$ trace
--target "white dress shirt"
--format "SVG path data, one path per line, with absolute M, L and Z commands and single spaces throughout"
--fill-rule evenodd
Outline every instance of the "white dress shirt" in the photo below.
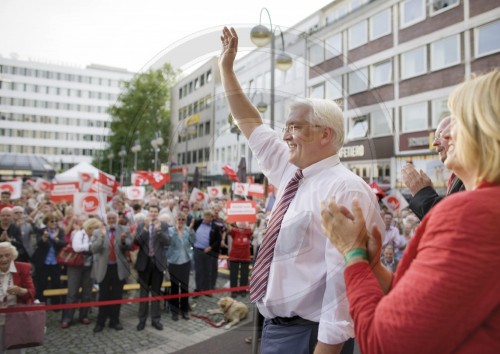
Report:
M 86 233 L 84 229 L 82 229 L 75 232 L 72 237 L 72 247 L 75 252 L 89 252 L 90 248 L 90 238 Z M 84 256 L 84 266 L 88 266 L 92 265 L 92 257 L 88 256 Z
M 382 231 L 384 226 L 375 196 L 367 184 L 341 164 L 338 155 L 333 155 L 302 170 L 304 177 L 297 192 L 284 217 L 274 252 L 265 296 L 257 303 L 259 310 L 265 318 L 298 316 L 311 321 L 319 322 L 318 340 L 327 344 L 338 344 L 354 336 L 353 323 L 349 313 L 343 273 L 345 268 L 343 257 L 332 245 L 322 230 L 321 221 L 321 201 L 325 201 L 331 196 L 335 196 L 337 202 L 350 208 L 353 197 L 357 197 L 360 203 L 369 226 L 376 222 Z M 249 140 L 249 144 L 263 172 L 274 186 L 278 186 L 277 201 L 279 201 L 288 182 L 295 174 L 297 167 L 288 162 L 288 145 L 272 130 L 263 124 L 254 130 Z

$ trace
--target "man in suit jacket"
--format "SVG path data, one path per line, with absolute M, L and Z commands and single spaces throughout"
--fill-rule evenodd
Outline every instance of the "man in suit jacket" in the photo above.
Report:
M 413 164 L 409 163 L 403 167 L 402 174 L 403 180 L 413 197 L 409 204 L 410 209 L 422 220 L 429 210 L 445 197 L 439 195 L 433 187 L 432 182 L 428 176 L 423 171 L 417 172 Z M 446 117 L 439 123 L 435 133 L 435 138 L 433 144 L 437 150 L 442 163 L 447 159 L 448 144 L 450 137 L 450 128 L 451 117 Z M 465 187 L 460 179 L 452 173 L 448 184 L 447 195 L 465 190 Z
M 132 238 L 128 227 L 117 224 L 118 219 L 118 215 L 112 211 L 107 214 L 107 226 L 100 229 L 95 230 L 92 237 L 90 248 L 94 256 L 91 275 L 99 284 L 99 301 L 114 300 L 122 299 L 123 293 L 123 287 L 130 272 L 129 264 L 126 253 L 132 246 Z M 95 333 L 102 331 L 108 317 L 110 327 L 116 330 L 122 330 L 123 328 L 119 319 L 121 304 L 99 307 L 96 325 L 94 329 Z
M 139 274 L 140 294 L 141 298 L 150 296 L 160 296 L 163 279 L 163 273 L 167 268 L 167 262 L 165 252 L 165 247 L 169 245 L 169 240 L 168 225 L 160 222 L 158 218 L 159 212 L 159 205 L 150 205 L 148 209 L 148 216 L 145 223 L 138 224 L 136 231 L 135 242 L 139 247 L 136 264 L 135 266 Z M 160 301 L 151 301 L 151 312 L 152 326 L 158 330 L 162 330 L 163 326 L 160 321 L 161 317 L 160 306 Z M 141 302 L 139 306 L 139 322 L 136 330 L 140 331 L 144 329 L 149 310 L 149 302 Z
M 203 214 L 203 219 L 196 220 L 194 224 L 194 229 L 196 233 L 196 239 L 193 246 L 194 250 L 195 273 L 196 291 L 201 291 L 214 289 L 216 283 L 218 268 L 218 258 L 220 250 L 221 238 L 221 231 L 216 222 L 214 222 L 214 213 L 210 210 L 206 210 Z

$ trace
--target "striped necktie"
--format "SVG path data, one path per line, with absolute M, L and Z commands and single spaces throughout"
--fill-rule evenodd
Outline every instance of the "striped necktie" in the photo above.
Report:
M 252 274 L 250 285 L 250 300 L 253 303 L 261 299 L 264 295 L 266 291 L 270 268 L 274 253 L 276 243 L 284 216 L 299 187 L 299 182 L 303 177 L 302 170 L 298 169 L 295 174 L 286 187 L 283 194 L 272 215 L 265 233 Z

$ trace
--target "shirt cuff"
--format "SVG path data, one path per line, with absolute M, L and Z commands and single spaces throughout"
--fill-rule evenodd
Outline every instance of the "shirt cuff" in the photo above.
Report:
M 354 338 L 354 328 L 351 322 L 347 321 L 341 321 L 333 322 L 321 321 L 319 327 L 318 336 L 318 340 L 323 343 L 331 345 L 342 343 L 346 341 L 350 338 Z

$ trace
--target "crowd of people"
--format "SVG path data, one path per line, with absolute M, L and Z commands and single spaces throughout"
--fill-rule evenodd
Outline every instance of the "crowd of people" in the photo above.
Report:
M 51 303 L 89 301 L 94 286 L 98 285 L 100 301 L 123 299 L 125 282 L 139 282 L 141 298 L 160 295 L 163 281 L 169 278 L 171 294 L 185 294 L 191 290 L 209 295 L 216 285 L 220 255 L 226 254 L 229 262 L 230 282 L 233 297 L 246 296 L 248 292 L 239 290 L 249 285 L 250 300 L 255 303 L 263 317 L 261 353 L 352 353 L 354 336 L 364 353 L 435 353 L 468 352 L 497 353 L 500 349 L 500 281 L 490 273 L 500 266 L 499 211 L 500 155 L 500 71 L 496 70 L 466 81 L 455 90 L 449 100 L 450 115 L 439 123 L 434 142 L 443 163 L 452 172 L 445 199 L 438 195 L 429 178 L 410 163 L 403 168 L 403 179 L 412 196 L 409 208 L 393 213 L 383 206 L 369 186 L 340 163 L 338 152 L 344 142 L 344 121 L 342 112 L 332 100 L 304 99 L 292 103 L 282 137 L 263 123 L 262 118 L 241 88 L 233 68 L 239 40 L 234 29 L 223 28 L 220 62 L 221 77 L 231 112 L 270 183 L 277 187 L 274 208 L 261 199 L 257 203 L 257 223 L 226 223 L 225 198 L 191 203 L 187 194 L 176 191 L 150 191 L 143 200 L 127 200 L 122 192 L 115 195 L 106 208 L 106 215 L 76 215 L 70 205 L 52 202 L 49 195 L 35 191 L 32 185 L 24 184 L 20 200 L 10 200 L 9 192 L 2 192 L 0 207 L 0 295 L 10 303 L 45 301 L 44 290 L 61 287 L 61 275 L 67 275 L 68 294 L 65 300 L 53 295 Z M 108 320 L 110 329 L 121 330 L 120 305 L 99 306 L 94 332 L 102 332 Z M 143 330 L 149 317 L 154 328 L 162 331 L 160 301 L 139 304 L 137 331 Z M 57 255 L 68 244 L 85 255 L 82 266 L 61 267 Z M 190 320 L 190 300 L 185 297 L 168 301 L 173 321 Z M 62 312 L 61 328 L 67 329 L 75 322 L 73 309 Z M 88 308 L 80 308 L 78 320 L 89 325 Z M 193 271 L 195 281 L 192 287 L 188 282 Z M 29 277 L 30 262 L 34 272 Z M 254 264 L 250 278 L 252 255 Z

